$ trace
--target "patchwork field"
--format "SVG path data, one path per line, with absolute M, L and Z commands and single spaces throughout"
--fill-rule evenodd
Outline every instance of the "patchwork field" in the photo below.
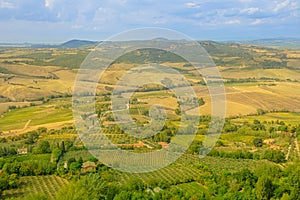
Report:
M 259 193 L 269 192 L 270 196 L 260 199 L 299 199 L 299 170 L 297 169 L 300 157 L 299 143 L 300 137 L 300 52 L 297 48 L 271 47 L 239 43 L 219 43 L 211 41 L 199 42 L 211 56 L 217 68 L 205 67 L 200 69 L 200 74 L 192 64 L 177 56 L 160 50 L 150 49 L 140 49 L 124 55 L 115 60 L 101 76 L 96 68 L 79 69 L 83 61 L 89 53 L 95 51 L 93 42 L 74 40 L 58 46 L 42 46 L 34 48 L 0 48 L 0 185 L 0 199 L 37 199 L 36 194 L 44 196 L 38 199 L 71 199 L 77 197 L 99 199 L 149 199 L 258 199 Z M 93 150 L 104 149 L 109 151 L 112 143 L 125 151 L 133 153 L 151 153 L 165 148 L 174 149 L 174 153 L 183 148 L 188 148 L 176 161 L 164 168 L 149 173 L 125 173 L 110 167 L 123 166 L 113 160 L 114 155 L 108 158 L 113 161 L 106 166 L 86 149 L 83 138 L 78 136 L 73 117 L 72 105 L 82 104 L 79 119 L 90 123 L 81 128 L 95 131 L 95 120 L 99 119 L 102 130 L 109 141 L 100 134 L 100 139 L 106 143 L 92 146 Z M 220 135 L 210 134 L 219 138 L 207 156 L 198 156 L 207 150 L 207 132 L 210 127 L 212 110 L 221 105 L 219 102 L 212 108 L 212 98 L 226 96 L 226 115 L 224 126 L 219 128 Z M 120 123 L 114 120 L 114 113 L 125 113 L 127 110 L 137 127 L 121 129 Z M 120 97 L 129 97 L 129 102 L 112 111 L 112 96 L 117 83 L 121 88 L 116 97 L 122 102 Z M 192 115 L 200 115 L 199 124 L 195 125 L 180 124 L 182 111 Z M 152 123 L 154 118 L 161 122 L 161 116 L 152 111 L 154 104 L 164 107 L 167 119 L 163 125 Z M 224 93 L 210 94 L 208 85 L 221 86 L 218 70 L 224 83 Z M 94 83 L 98 83 L 95 99 L 95 113 L 88 111 L 87 107 L 93 107 L 91 97 L 93 91 L 89 90 Z M 73 95 L 74 85 L 78 72 L 84 77 L 80 80 L 82 84 Z M 148 138 L 137 137 L 143 128 L 149 128 L 145 134 Z M 195 99 L 188 92 L 190 87 L 196 92 Z M 152 163 L 168 158 L 156 156 Z M 82 100 L 71 99 L 79 94 L 83 96 Z M 100 58 L 88 64 L 107 61 Z M 182 94 L 178 100 L 172 90 Z M 199 103 L 200 114 L 195 107 L 195 102 Z M 126 160 L 126 166 L 131 166 L 131 160 Z M 197 135 L 191 135 L 194 127 Z M 181 125 L 182 132 L 177 134 Z M 131 77 L 124 81 L 125 76 Z M 156 131 L 156 126 L 161 128 Z

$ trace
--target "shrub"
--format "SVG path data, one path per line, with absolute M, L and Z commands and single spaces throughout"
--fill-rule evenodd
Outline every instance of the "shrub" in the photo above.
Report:
M 76 170 L 81 168 L 81 163 L 77 162 L 72 162 L 69 167 L 71 171 L 72 170 Z
M 253 141 L 253 145 L 256 147 L 262 147 L 263 146 L 263 142 L 262 138 L 254 138 Z
M 276 163 L 280 163 L 285 161 L 285 154 L 279 150 L 266 150 L 263 156 L 263 158 Z

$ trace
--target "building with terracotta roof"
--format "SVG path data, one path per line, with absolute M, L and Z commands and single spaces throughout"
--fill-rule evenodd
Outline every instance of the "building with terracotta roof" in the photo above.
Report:
M 161 148 L 165 148 L 169 146 L 169 144 L 165 142 L 159 142 L 157 143 L 163 147 Z
M 17 153 L 22 155 L 26 155 L 28 153 L 28 149 L 26 148 L 21 148 L 17 150 Z
M 82 172 L 95 171 L 96 169 L 96 164 L 94 162 L 88 161 L 86 163 L 85 161 L 82 165 Z

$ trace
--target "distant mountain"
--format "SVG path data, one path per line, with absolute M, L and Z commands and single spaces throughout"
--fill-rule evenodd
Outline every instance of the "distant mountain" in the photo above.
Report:
M 73 39 L 75 40 L 71 40 L 64 43 L 60 45 L 59 44 L 59 48 L 78 48 L 86 46 L 95 45 L 96 45 L 100 42 L 93 41 L 83 40 L 79 40 Z
M 228 46 L 230 46 L 230 44 L 250 44 L 263 46 L 268 47 L 277 47 L 293 49 L 300 49 L 300 39 L 292 38 L 276 38 L 272 39 L 266 39 L 250 40 L 225 42 L 203 41 L 199 41 L 199 42 L 202 46 L 206 48 L 206 50 L 216 52 L 223 51 L 223 47 L 224 48 L 228 51 Z M 74 39 L 69 41 L 68 41 L 61 44 L 39 44 L 21 43 L 17 44 L 11 43 L 0 43 L 0 47 L 9 47 L 14 48 L 12 47 L 37 48 L 80 48 L 88 46 L 95 46 L 101 42 L 96 41 L 82 40 Z M 164 38 L 155 38 L 154 41 L 173 41 Z M 175 43 L 177 41 L 175 40 L 174 40 Z M 130 41 L 133 42 L 137 42 L 135 41 Z
M 56 45 L 46 44 L 31 44 L 31 46 L 29 47 L 36 48 L 80 48 L 88 46 L 91 46 L 99 44 L 99 42 L 93 41 L 84 40 L 80 40 L 74 39 L 61 44 Z
M 300 39 L 292 38 L 276 38 L 272 39 L 260 39 L 256 40 L 240 41 L 238 42 L 245 44 L 250 44 L 266 46 L 273 47 L 278 47 L 294 49 L 300 49 Z
M 15 48 L 22 48 L 26 47 L 30 48 L 31 46 L 31 44 L 27 43 L 0 43 L 0 47 Z

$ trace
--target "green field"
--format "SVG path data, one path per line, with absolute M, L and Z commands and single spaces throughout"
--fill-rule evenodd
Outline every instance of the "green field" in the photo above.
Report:
M 240 118 L 234 119 L 231 121 L 240 123 L 245 122 L 253 122 L 254 118 L 255 119 L 259 120 L 263 122 L 265 121 L 268 122 L 275 121 L 280 120 L 278 121 L 283 121 L 287 124 L 296 125 L 298 125 L 300 121 L 300 113 L 296 112 L 276 112 L 272 113 L 267 113 L 263 115 L 257 116 L 247 116 Z
M 21 129 L 25 126 L 28 121 L 30 121 L 29 125 L 27 126 L 31 126 L 47 124 L 51 123 L 67 121 L 72 120 L 72 113 L 70 109 L 69 108 L 65 108 L 61 106 L 62 102 L 51 102 L 46 104 L 17 109 L 11 111 L 5 114 L 4 114 L 3 118 L 0 119 L 0 131 L 9 131 L 17 129 Z
M 105 199 L 120 195 L 117 199 L 152 199 L 143 198 L 143 194 L 162 195 L 161 199 L 168 199 L 166 193 L 174 194 L 174 199 L 198 199 L 195 195 L 202 194 L 214 199 L 240 199 L 238 195 L 245 195 L 247 199 L 255 199 L 260 191 L 271 190 L 273 200 L 283 199 L 284 195 L 296 199 L 300 183 L 298 166 L 300 157 L 299 142 L 300 134 L 300 90 L 299 67 L 300 51 L 296 50 L 271 48 L 253 45 L 233 43 L 220 43 L 208 41 L 200 43 L 212 57 L 223 78 L 226 95 L 226 117 L 224 127 L 217 129 L 221 135 L 209 135 L 219 137 L 210 153 L 203 158 L 198 155 L 202 147 L 208 147 L 203 144 L 211 124 L 212 99 L 207 83 L 216 86 L 216 76 L 201 77 L 193 67 L 180 58 L 162 51 L 147 49 L 132 52 L 120 57 L 116 62 L 112 63 L 99 80 L 96 92 L 96 115 L 83 108 L 80 118 L 92 123 L 84 126 L 82 130 L 88 129 L 92 136 L 96 137 L 99 130 L 94 124 L 97 117 L 101 124 L 101 129 L 112 144 L 120 145 L 120 149 L 137 154 L 153 152 L 163 148 L 174 149 L 170 142 L 188 149 L 176 161 L 167 166 L 156 171 L 145 173 L 128 173 L 115 170 L 110 166 L 118 166 L 117 162 L 106 166 L 85 149 L 82 138 L 77 133 L 73 118 L 72 107 L 72 94 L 77 71 L 82 61 L 92 48 L 16 48 L 0 48 L 0 151 L 0 199 L 7 199 L 16 197 L 21 199 L 32 194 L 43 194 L 52 199 L 59 199 L 56 195 L 72 195 L 78 192 L 80 197 L 93 192 Z M 122 130 L 113 117 L 111 94 L 115 86 L 125 73 L 138 65 L 155 61 L 176 70 L 190 82 L 198 98 L 189 99 L 187 87 L 183 82 L 184 78 L 174 78 L 174 80 L 161 80 L 169 85 L 171 81 L 182 95 L 179 100 L 170 90 L 157 83 L 141 85 L 139 89 L 134 92 L 126 106 L 133 121 L 139 126 L 135 129 L 126 128 Z M 186 112 L 190 121 L 193 115 L 199 115 L 194 107 L 184 110 L 183 101 L 190 105 L 197 101 L 201 103 L 199 124 L 195 123 L 197 134 L 192 136 L 192 128 L 187 124 L 180 124 L 181 112 Z M 151 105 L 159 105 L 165 109 L 167 118 L 160 130 L 156 130 L 156 124 L 152 127 L 147 125 L 156 120 L 150 119 Z M 131 76 L 131 80 L 121 86 L 124 91 L 117 94 L 127 97 L 132 92 L 131 81 L 139 80 L 142 73 L 149 77 L 159 77 L 163 74 L 156 74 L 145 65 L 147 70 Z M 139 138 L 134 134 L 139 134 L 140 127 L 147 128 L 147 138 Z M 93 161 L 90 172 L 85 172 L 86 161 Z M 19 148 L 27 148 L 28 155 L 18 155 Z M 82 106 L 93 107 L 91 100 Z M 88 100 L 92 93 L 84 93 Z M 120 107 L 119 113 L 125 113 L 125 109 Z M 201 71 L 211 73 L 210 68 Z M 159 161 L 165 157 L 154 157 Z M 100 183 L 88 185 L 96 180 Z M 173 78 L 175 74 L 169 74 L 169 78 Z M 154 113 L 156 119 L 162 119 Z M 105 148 L 106 144 L 98 144 Z M 92 84 L 85 80 L 87 85 Z

